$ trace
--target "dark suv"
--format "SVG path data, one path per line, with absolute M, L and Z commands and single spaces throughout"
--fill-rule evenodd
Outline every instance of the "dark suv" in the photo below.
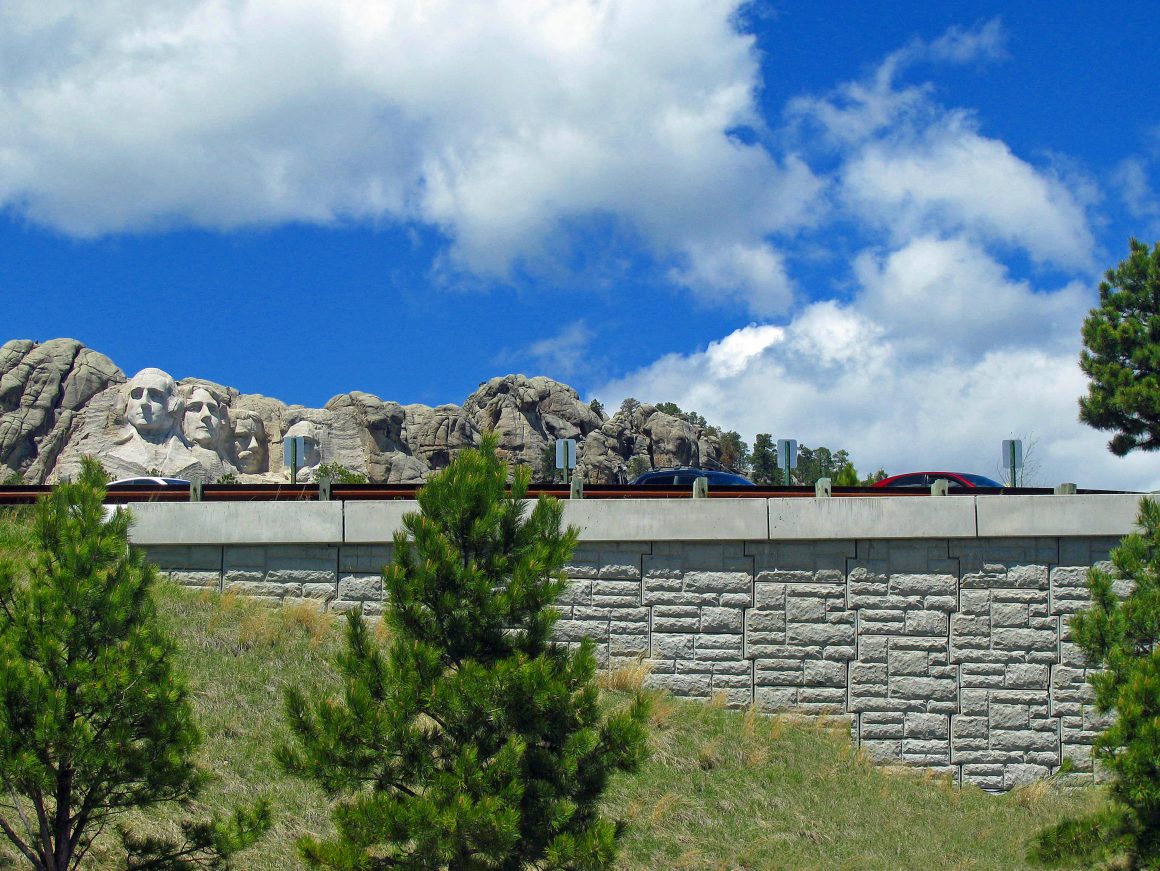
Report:
M 638 476 L 631 481 L 629 485 L 668 485 L 691 486 L 697 477 L 706 477 L 710 486 L 755 486 L 750 480 L 739 474 L 721 470 L 714 470 L 691 467 L 672 467 L 674 468 L 653 469 Z

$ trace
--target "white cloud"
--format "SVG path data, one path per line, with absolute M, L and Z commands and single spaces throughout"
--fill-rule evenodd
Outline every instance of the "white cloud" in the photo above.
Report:
M 761 125 L 753 98 L 760 77 L 752 37 L 737 33 L 731 21 L 740 0 L 492 0 L 471 4 L 439 0 L 382 3 L 360 0 L 188 0 L 159 4 L 138 0 L 95 0 L 80 6 L 36 0 L 7 0 L 0 12 L 0 203 L 32 220 L 80 236 L 188 225 L 222 229 L 295 221 L 326 223 L 347 220 L 419 221 L 440 227 L 452 240 L 456 265 L 476 273 L 502 276 L 518 259 L 541 257 L 543 242 L 563 220 L 607 212 L 628 223 L 662 260 L 680 256 L 685 284 L 710 293 L 733 272 L 742 286 L 727 289 L 763 315 L 785 304 L 784 275 L 765 237 L 803 222 L 820 185 L 803 161 L 735 141 L 726 132 L 737 125 Z M 710 243 L 739 251 L 732 267 L 704 254 Z
M 593 391 L 613 404 L 628 394 L 645 401 L 671 400 L 751 439 L 758 431 L 848 450 L 863 473 L 881 467 L 895 473 L 923 468 L 945 468 L 994 475 L 1001 440 L 1015 433 L 1036 433 L 1044 485 L 1070 480 L 1087 487 L 1160 488 L 1160 471 L 1153 457 L 1115 458 L 1104 448 L 1108 437 L 1077 422 L 1077 400 L 1087 386 L 1077 364 L 1080 323 L 1090 301 L 1077 285 L 1046 294 L 1009 278 L 998 263 L 964 239 L 919 239 L 885 256 L 866 254 L 859 260 L 862 285 L 851 303 L 819 302 L 806 307 L 784 326 L 748 325 L 695 354 L 672 354 Z
M 1038 293 L 1025 281 L 1011 281 L 1004 267 L 978 246 L 962 238 L 943 239 L 920 235 L 886 256 L 865 251 L 855 261 L 855 272 L 863 289 L 857 308 L 882 326 L 884 335 L 904 348 L 909 356 L 962 358 L 977 355 L 981 348 L 998 349 L 1032 344 L 1072 348 L 1079 323 L 1091 305 L 1090 291 L 1076 282 L 1049 293 Z
M 1128 214 L 1141 223 L 1142 229 L 1136 235 L 1148 242 L 1160 237 L 1160 197 L 1153 188 L 1150 178 L 1150 162 L 1140 157 L 1129 157 L 1120 162 L 1113 172 L 1111 180 L 1127 210 Z
M 584 370 L 594 334 L 582 318 L 568 325 L 556 335 L 536 341 L 526 348 L 525 355 L 533 359 L 546 368 L 548 375 L 557 379 L 570 377 Z
M 715 377 L 727 377 L 734 376 L 744 371 L 749 364 L 771 346 L 784 340 L 786 330 L 776 326 L 751 324 L 746 327 L 737 330 L 719 341 L 710 343 L 704 354 L 710 371 Z
M 979 60 L 998 60 L 1007 57 L 1006 43 L 1007 36 L 1000 19 L 995 18 L 973 28 L 951 27 L 941 36 L 929 43 L 918 41 L 912 43 L 910 49 L 904 49 L 902 54 L 915 61 L 925 59 L 947 62 L 962 63 Z
M 1091 264 L 1094 244 L 1083 209 L 1067 186 L 1015 156 L 1004 143 L 978 135 L 962 113 L 952 113 L 914 138 L 909 136 L 870 143 L 853 156 L 842 172 L 842 193 L 852 210 L 864 219 L 886 227 L 895 239 L 905 239 L 917 233 L 966 231 L 976 239 L 1022 247 L 1037 261 L 1082 269 Z
M 825 96 L 801 97 L 787 107 L 792 124 L 800 131 L 818 132 L 839 157 L 836 198 L 847 215 L 886 234 L 895 245 L 921 234 L 966 234 L 975 241 L 1024 249 L 1037 263 L 1072 269 L 1091 269 L 1095 245 L 1084 208 L 1091 196 L 1084 178 L 1062 178 L 1051 166 L 1037 167 L 1015 155 L 1003 141 L 982 135 L 972 112 L 944 107 L 935 100 L 930 84 L 898 84 L 903 71 L 921 61 L 949 62 L 992 61 L 1003 56 L 1005 37 L 997 19 L 971 30 L 954 28 L 932 42 L 917 40 L 889 56 L 865 79 L 844 83 Z
M 760 315 L 773 315 L 789 309 L 793 299 L 793 285 L 787 274 L 781 254 L 768 244 L 751 245 L 736 243 L 719 247 L 705 244 L 693 244 L 687 247 L 688 267 L 671 269 L 670 277 L 674 282 L 691 288 L 701 296 L 713 300 L 736 298 L 747 303 L 750 311 Z
M 836 165 L 829 216 L 856 223 L 858 246 L 845 301 L 817 300 L 794 312 L 785 324 L 750 324 L 692 354 L 671 354 L 594 391 L 612 401 L 629 394 L 645 401 L 672 400 L 752 439 L 759 431 L 849 450 L 862 471 L 942 468 L 995 474 L 1001 440 L 1015 434 L 1036 434 L 1043 484 L 1074 481 L 1085 487 L 1160 488 L 1160 473 L 1153 457 L 1114 458 L 1105 448 L 1107 436 L 1078 423 L 1077 400 L 1087 385 L 1077 365 L 1080 325 L 1095 296 L 1089 280 L 1095 245 L 1085 209 L 1095 201 L 1084 175 L 1030 164 L 998 139 L 983 136 L 970 112 L 942 107 L 927 84 L 898 85 L 901 72 L 920 62 L 993 61 L 1005 51 L 1002 28 L 994 21 L 972 31 L 955 30 L 932 42 L 916 41 L 890 56 L 866 79 L 841 85 L 828 95 L 798 99 L 789 106 L 790 121 L 805 142 L 818 131 Z M 1076 278 L 1048 284 L 1014 278 L 1000 257 L 1016 252 Z M 1125 192 L 1147 201 L 1139 173 L 1123 172 Z
M 986 60 L 993 61 L 1005 57 L 1006 35 L 999 20 L 994 19 L 974 28 L 953 27 L 934 41 L 915 39 L 903 48 L 889 54 L 870 75 L 863 79 L 843 83 L 825 97 L 803 96 L 792 100 L 787 107 L 789 116 L 797 121 L 810 120 L 815 121 L 831 144 L 842 146 L 865 141 L 884 129 L 894 127 L 900 120 L 919 118 L 939 113 L 930 100 L 931 85 L 927 84 L 899 87 L 895 81 L 907 68 L 922 62 L 963 63 Z

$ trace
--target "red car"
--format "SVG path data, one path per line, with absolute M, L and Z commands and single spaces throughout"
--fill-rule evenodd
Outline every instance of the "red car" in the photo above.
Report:
M 1003 488 L 1002 484 L 984 476 L 973 474 L 942 471 L 930 471 L 894 475 L 871 485 L 876 488 L 899 488 L 928 490 L 937 479 L 946 479 L 949 485 L 948 490 L 952 492 L 959 492 L 981 488 Z

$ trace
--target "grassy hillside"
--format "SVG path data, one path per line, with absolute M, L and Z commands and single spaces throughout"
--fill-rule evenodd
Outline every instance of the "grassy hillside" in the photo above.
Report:
M 660 696 L 655 701 L 652 759 L 640 773 L 618 780 L 608 802 L 610 812 L 629 821 L 621 867 L 628 869 L 659 868 L 913 868 L 1006 869 L 1024 867 L 1025 839 L 1042 825 L 1098 800 L 1096 790 L 1062 790 L 1043 783 L 1007 796 L 993 796 L 971 787 L 961 789 L 914 771 L 878 768 L 853 751 L 843 725 L 769 717 Z M 292 844 L 299 833 L 328 831 L 325 797 L 313 787 L 277 773 L 269 750 L 286 735 L 281 718 L 282 691 L 291 684 L 323 691 L 336 689 L 329 663 L 342 637 L 339 622 L 305 609 L 271 610 L 249 601 L 166 588 L 161 595 L 163 611 L 177 636 L 196 689 L 197 710 L 207 739 L 202 758 L 220 777 L 210 802 L 232 801 L 264 791 L 278 807 L 278 827 L 261 849 L 238 865 L 258 871 L 299 867 Z M 642 675 L 625 672 L 606 680 L 613 704 L 617 686 L 633 685 Z
M 617 781 L 608 802 L 610 812 L 628 821 L 621 868 L 1007 869 L 1024 867 L 1025 840 L 1042 825 L 1099 800 L 1096 790 L 1065 790 L 1042 784 L 1005 796 L 991 796 L 971 787 L 960 789 L 917 772 L 877 768 L 853 751 L 842 725 L 775 718 L 657 696 L 653 719 L 652 758 L 640 773 Z M 321 693 L 336 689 L 330 664 L 341 638 L 339 622 L 308 609 L 272 609 L 235 597 L 197 593 L 166 586 L 158 592 L 162 614 L 177 638 L 194 691 L 196 711 L 206 739 L 200 759 L 217 776 L 202 809 L 222 808 L 257 795 L 268 795 L 276 809 L 276 826 L 265 842 L 237 861 L 238 869 L 269 871 L 301 868 L 293 842 L 302 834 L 329 831 L 326 796 L 310 785 L 281 775 L 272 761 L 271 749 L 287 735 L 281 717 L 283 690 L 291 684 Z M 611 704 L 617 702 L 617 687 L 632 686 L 642 676 L 629 671 L 605 679 Z M 91 867 L 109 867 L 110 854 L 96 854 Z

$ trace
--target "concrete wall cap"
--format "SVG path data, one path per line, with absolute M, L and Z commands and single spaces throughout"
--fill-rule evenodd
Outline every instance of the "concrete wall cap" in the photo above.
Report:
M 310 503 L 270 502 L 202 503 L 139 503 L 129 506 L 135 520 L 130 532 L 130 541 L 138 545 L 184 544 L 193 545 L 225 544 L 340 543 L 343 539 L 343 508 L 341 502 L 314 502 Z
M 1081 494 L 1077 495 L 986 495 L 977 497 L 978 533 L 980 537 L 1059 536 L 1122 536 L 1138 529 L 1135 524 L 1141 496 L 1112 494 Z
M 765 499 L 708 499 L 659 500 L 631 499 L 570 501 L 564 503 L 564 522 L 580 527 L 580 541 L 656 541 L 765 540 L 769 536 Z
M 774 540 L 798 540 L 867 538 L 886 539 L 909 538 L 967 538 L 976 536 L 974 499 L 966 496 L 944 497 L 921 496 L 905 497 L 837 497 L 827 499 L 773 498 L 768 500 L 770 538 Z
M 345 503 L 345 543 L 388 543 L 392 541 L 394 533 L 402 528 L 402 518 L 404 514 L 419 511 L 419 503 L 414 500 L 395 500 L 391 501 L 353 501 Z

